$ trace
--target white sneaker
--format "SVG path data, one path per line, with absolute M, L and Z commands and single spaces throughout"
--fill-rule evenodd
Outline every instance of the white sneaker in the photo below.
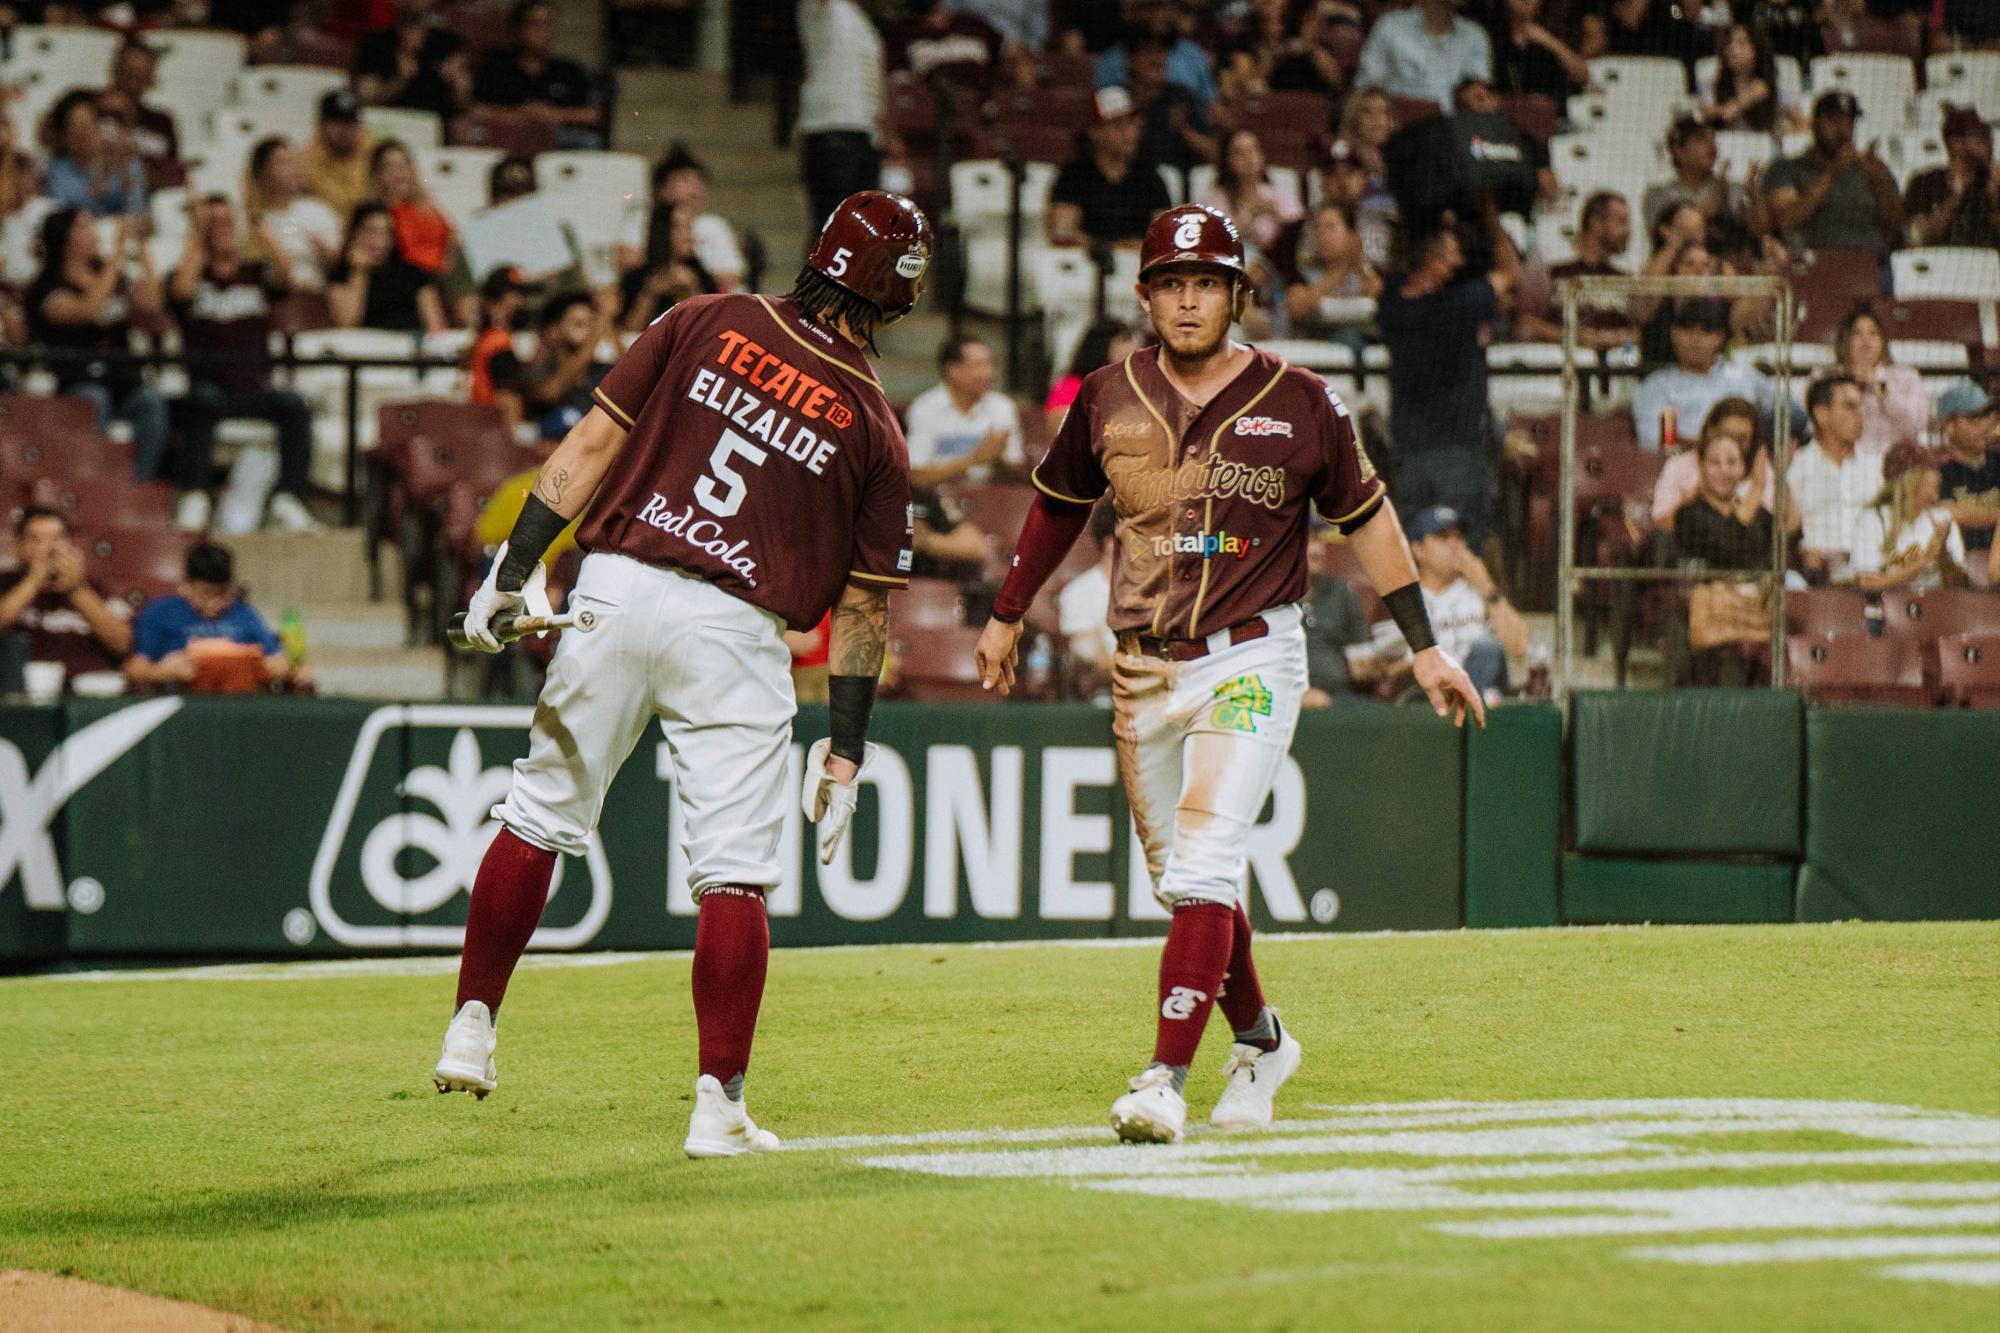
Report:
M 1183 1095 L 1174 1089 L 1170 1070 L 1156 1065 L 1130 1080 L 1131 1091 L 1114 1102 L 1111 1114 L 1112 1126 L 1120 1139 L 1130 1142 L 1176 1143 L 1181 1139 L 1186 1117 L 1186 1104 Z
M 202 491 L 189 491 L 181 495 L 177 504 L 175 519 L 176 526 L 183 531 L 194 532 L 204 531 L 209 524 L 212 506 L 209 495 Z
M 287 492 L 280 492 L 272 497 L 269 504 L 267 525 L 287 533 L 316 533 L 324 531 L 324 527 L 310 512 L 298 497 Z
M 728 1157 L 750 1153 L 764 1153 L 780 1150 L 780 1140 L 776 1135 L 755 1125 L 749 1116 L 745 1101 L 728 1099 L 721 1083 L 711 1075 L 701 1075 L 695 1086 L 695 1102 L 684 1147 L 687 1156 L 694 1159 Z
M 1273 1101 L 1278 1090 L 1297 1070 L 1301 1062 L 1302 1046 L 1280 1025 L 1278 1047 L 1267 1052 L 1257 1047 L 1238 1043 L 1232 1046 L 1232 1056 L 1223 1068 L 1228 1082 L 1210 1116 L 1212 1125 L 1226 1129 L 1267 1128 L 1273 1121 Z
M 433 1073 L 438 1092 L 466 1091 L 481 1099 L 495 1088 L 497 1080 L 494 1057 L 497 1040 L 491 1013 L 483 1002 L 474 1000 L 465 1002 L 451 1022 L 445 1035 L 442 1055 Z

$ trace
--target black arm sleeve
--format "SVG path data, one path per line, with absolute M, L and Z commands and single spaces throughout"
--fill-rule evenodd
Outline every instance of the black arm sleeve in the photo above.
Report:
M 526 499 L 509 537 L 506 557 L 499 569 L 496 582 L 501 591 L 519 591 L 547 551 L 569 522 L 531 491 Z
M 858 765 L 863 761 L 868 727 L 877 688 L 877 678 L 872 676 L 846 675 L 830 675 L 829 680 L 829 716 L 830 752 Z
M 1437 644 L 1418 582 L 1413 582 L 1383 595 L 1382 600 L 1393 616 L 1413 655 Z

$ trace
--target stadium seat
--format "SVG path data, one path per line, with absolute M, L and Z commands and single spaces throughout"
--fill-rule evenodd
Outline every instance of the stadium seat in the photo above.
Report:
M 1983 326 L 1980 302 L 1943 298 L 1909 298 L 1880 303 L 1878 312 L 1892 344 L 1901 341 L 1974 345 L 1989 341 Z
M 1548 97 L 1539 94 L 1503 95 L 1499 99 L 1501 110 L 1522 134 L 1542 144 L 1547 144 L 1560 130 L 1564 110 Z
M 1962 51 L 1931 56 L 1926 62 L 1926 90 L 1948 101 L 1956 98 L 1956 104 L 1986 108 L 1989 116 L 1993 107 L 2000 107 L 2000 51 Z
M 1947 634 L 1982 633 L 2000 633 L 2000 593 L 1962 588 L 1921 591 L 1894 589 L 1882 593 L 1885 633 L 1930 641 Z
M 1794 336 L 1801 341 L 1830 342 L 1835 329 L 1859 300 L 1873 298 L 1881 294 L 1881 260 L 1869 251 L 1826 249 L 1804 253 L 1788 262 L 1785 275 L 1791 278 L 1801 323 Z
M 974 652 L 981 630 L 976 627 L 918 629 L 892 642 L 894 671 L 904 697 L 915 701 L 945 703 L 991 700 L 994 696 L 980 687 Z
M 1948 158 L 1941 135 L 1936 128 L 1903 131 L 1888 140 L 1888 161 L 1900 189 L 1906 189 L 1914 176 L 1923 171 L 1947 165 Z
M 1859 592 L 1843 588 L 1814 588 L 1787 591 L 1785 597 L 1787 633 L 1816 637 L 1851 634 L 1865 635 L 1867 631 L 1866 600 Z
M 1942 635 L 1936 643 L 1939 663 L 1939 684 L 1946 701 L 1957 706 L 1984 709 L 2000 709 L 2000 632 Z
M 1793 56 L 1778 55 L 1773 57 L 1779 101 L 1783 104 L 1804 103 L 1805 78 L 1803 70 L 1798 60 Z M 1711 99 L 1718 77 L 1720 60 L 1712 55 L 1698 58 L 1694 64 L 1694 86 L 1698 97 L 1704 101 Z
M 1839 634 L 1828 636 L 1793 634 L 1787 637 L 1786 679 L 1810 701 L 1821 703 L 1897 703 L 1921 706 L 1930 701 L 1923 679 L 1921 649 L 1914 639 L 1887 635 L 1878 638 L 1865 634 Z
M 1925 370 L 1965 369 L 1969 363 L 1968 349 L 1964 344 L 1944 341 L 1905 339 L 1891 339 L 1889 346 L 1890 355 L 1895 362 Z
M 442 118 L 434 112 L 400 108 L 368 106 L 363 108 L 362 117 L 364 127 L 378 141 L 395 140 L 414 150 L 418 148 L 437 148 L 442 142 L 444 130 Z
M 1595 139 L 1636 169 L 1650 174 L 1659 161 L 1664 134 L 1680 107 L 1677 102 L 1634 104 L 1622 97 L 1602 92 L 1577 93 L 1567 99 L 1565 110 L 1571 133 Z
M 1304 186 L 1300 170 L 1293 167 L 1274 165 L 1267 166 L 1267 175 L 1271 183 L 1283 194 L 1289 191 L 1291 197 L 1304 201 Z M 1197 165 L 1189 171 L 1187 178 L 1187 200 L 1199 202 L 1214 186 L 1218 170 L 1213 165 Z
M 23 394 L 0 394 L 0 429 L 40 433 L 98 434 L 96 410 L 88 400 L 74 396 L 47 397 Z
M 906 588 L 898 591 L 889 599 L 889 633 L 892 638 L 926 630 L 964 627 L 966 622 L 964 598 L 957 584 L 951 580 L 934 578 L 912 578 Z
M 553 143 L 553 128 L 546 122 L 524 113 L 487 107 L 453 119 L 447 127 L 447 145 L 455 147 L 474 147 L 496 149 L 504 155 L 532 157 L 551 150 Z
M 1633 105 L 1668 105 L 1686 98 L 1689 94 L 1686 68 L 1679 60 L 1663 57 L 1606 56 L 1589 61 L 1591 81 L 1619 101 Z
M 424 189 L 448 217 L 462 219 L 487 206 L 489 173 L 505 154 L 495 147 L 429 147 L 413 149 L 413 155 Z
M 1008 217 L 1012 204 L 1013 183 L 1007 165 L 996 158 L 953 162 L 949 175 L 952 216 L 958 226 L 965 256 L 966 282 L 963 298 L 965 305 L 984 314 L 1005 314 L 1007 294 Z M 1052 163 L 1027 162 L 1021 184 L 1020 308 L 1024 314 L 1039 309 L 1035 288 L 1035 255 L 1039 251 L 1044 217 L 1056 173 Z
M 122 525 L 91 528 L 83 543 L 93 579 L 109 598 L 123 601 L 135 609 L 150 598 L 174 593 L 184 578 L 186 554 L 196 537 L 168 525 Z
M 1353 349 L 1345 344 L 1316 339 L 1300 338 L 1296 339 L 1262 339 L 1256 344 L 1260 349 L 1283 360 L 1289 364 L 1324 374 L 1350 374 L 1357 362 Z
M 1758 131 L 1727 130 L 1717 133 L 1718 168 L 1727 164 L 1727 176 L 1740 181 L 1751 166 L 1767 166 L 1777 159 L 1778 143 L 1770 134 Z
M 1075 153 L 1082 125 L 1063 122 L 1055 122 L 1035 116 L 1013 116 L 996 121 L 991 128 L 991 136 L 996 154 L 1023 161 L 1063 164 Z
M 57 509 L 65 515 L 74 531 L 87 532 L 99 526 L 149 526 L 171 530 L 176 497 L 173 487 L 164 483 L 134 481 L 128 473 L 103 473 L 85 477 L 43 477 L 22 490 L 22 501 Z
M 264 134 L 280 134 L 297 143 L 309 139 L 316 129 L 318 104 L 326 93 L 347 88 L 349 80 L 345 71 L 314 66 L 262 65 L 241 72 L 234 81 L 233 110 L 255 114 Z
M 147 101 L 175 117 L 183 149 L 193 140 L 206 133 L 211 116 L 226 107 L 233 82 L 245 67 L 246 40 L 236 33 L 206 30 L 164 29 L 148 33 L 145 40 L 159 55 L 155 87 Z
M 25 429 L 11 425 L 0 427 L 0 476 L 14 482 L 31 482 L 42 478 L 79 479 L 103 477 L 130 477 L 134 454 L 129 446 L 99 434 L 94 423 L 88 429 L 53 431 L 39 428 Z
M 536 162 L 537 179 L 541 190 L 583 194 L 591 199 L 593 207 L 607 211 L 616 218 L 635 201 L 644 202 L 650 195 L 650 167 L 646 159 L 637 153 L 596 151 L 552 151 L 540 155 Z
M 2000 299 L 2000 253 L 1983 247 L 1965 246 L 1933 246 L 1897 250 L 1891 256 L 1894 294 L 1899 298 L 1909 296 L 1956 297 L 1963 299 Z
M 112 57 L 120 43 L 119 35 L 96 27 L 23 24 L 11 29 L 7 59 L 0 63 L 0 81 L 15 83 L 31 70 L 41 74 L 56 91 L 55 98 L 71 87 L 102 88 Z
M 333 492 L 346 489 L 347 395 L 348 370 L 339 366 L 312 366 L 314 360 L 367 359 L 408 360 L 418 348 L 411 334 L 371 329 L 327 329 L 296 334 L 292 350 L 303 364 L 291 370 L 291 387 L 306 397 L 314 409 L 315 446 L 312 470 L 315 484 Z M 364 452 L 375 444 L 376 409 L 382 402 L 418 396 L 423 390 L 418 371 L 399 365 L 368 367 L 359 371 L 359 417 L 356 424 L 359 445 Z
M 1861 107 L 1861 133 L 1871 136 L 1896 132 L 1905 126 L 1906 104 L 1916 90 L 1914 62 L 1900 55 L 1861 53 L 1814 57 L 1809 67 L 1810 84 L 1815 96 L 1838 89 L 1852 93 Z

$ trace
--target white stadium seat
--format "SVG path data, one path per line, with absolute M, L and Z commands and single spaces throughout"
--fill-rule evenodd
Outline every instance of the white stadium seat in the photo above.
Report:
M 107 80 L 110 62 L 121 40 L 117 34 L 96 27 L 21 25 L 13 29 L 9 54 L 4 63 L 0 63 L 0 79 L 11 83 L 25 71 L 35 69 L 63 87 L 103 88 Z
M 464 218 L 487 205 L 489 172 L 505 155 L 500 149 L 477 147 L 414 148 L 413 154 L 422 185 L 433 201 L 450 218 Z
M 1905 57 L 1884 54 L 1854 53 L 1814 58 L 1810 68 L 1813 97 L 1841 88 L 1852 93 L 1861 106 L 1862 118 L 1856 129 L 1856 141 L 1865 145 L 1868 140 L 1897 132 L 1905 127 L 1906 104 L 1915 91 L 1915 64 Z
M 1257 342 L 1258 348 L 1295 366 L 1325 374 L 1350 374 L 1357 363 L 1352 348 L 1342 343 L 1313 339 L 1271 339 Z
M 1982 300 L 2000 298 L 2000 253 L 1988 248 L 1941 246 L 1899 250 L 1891 254 L 1894 295 L 1899 298 L 1920 297 L 1939 297 Z
M 1959 103 L 1983 108 L 1989 119 L 2000 106 L 2000 51 L 1972 52 L 1968 51 L 1930 56 L 1926 63 L 1926 90 L 1946 96 L 1948 101 L 1955 94 Z
M 1629 105 L 1670 103 L 1686 97 L 1689 92 L 1686 69 L 1679 60 L 1662 57 L 1614 57 L 1597 58 L 1588 62 L 1592 83 L 1602 89 L 1618 103 Z
M 317 486 L 336 491 L 345 488 L 347 370 L 341 368 L 302 366 L 293 372 L 292 387 L 312 404 L 314 411 L 313 481 Z M 408 358 L 416 351 L 417 341 L 411 334 L 369 329 L 333 329 L 299 333 L 294 340 L 294 350 L 303 361 L 321 358 Z M 375 446 L 378 406 L 385 402 L 418 396 L 424 387 L 416 370 L 402 367 L 378 367 L 359 371 L 358 438 L 363 450 Z M 440 378 L 436 385 L 441 392 L 445 382 Z
M 1777 158 L 1778 144 L 1771 134 L 1759 131 L 1732 131 L 1717 132 L 1718 164 L 1730 164 L 1729 178 L 1740 181 L 1751 166 L 1767 166 Z
M 362 113 L 362 124 L 376 141 L 396 140 L 413 150 L 420 148 L 437 148 L 443 141 L 443 121 L 436 113 L 418 110 L 382 107 L 364 107 Z
M 1885 151 L 1886 163 L 1895 175 L 1899 189 L 1907 189 L 1912 177 L 1922 171 L 1946 165 L 1948 158 L 1941 135 L 1935 130 L 1913 130 L 1902 132 L 1889 139 Z
M 316 66 L 266 65 L 246 69 L 234 80 L 233 110 L 255 114 L 265 134 L 280 134 L 295 142 L 305 142 L 316 130 L 319 102 L 326 93 L 349 86 L 345 72 Z
M 1303 200 L 1303 183 L 1296 168 L 1272 165 L 1266 167 L 1266 177 L 1282 197 Z M 1204 164 L 1192 167 L 1187 176 L 1188 202 L 1199 202 L 1216 185 L 1217 167 Z
M 991 314 L 1004 314 L 1006 301 L 1007 220 L 1012 198 L 1012 185 L 1006 166 L 996 159 L 973 159 L 954 163 L 950 171 L 951 212 L 959 229 L 966 256 L 966 303 L 975 310 Z M 1022 242 L 1019 277 L 1022 312 L 1039 309 L 1035 293 L 1035 272 L 1047 202 L 1057 169 L 1053 164 L 1027 162 L 1021 186 Z
M 173 116 L 182 143 L 207 133 L 210 118 L 227 104 L 232 83 L 245 66 L 246 41 L 238 34 L 225 32 L 169 29 L 147 34 L 147 42 L 159 55 L 155 87 L 147 102 Z
M 1969 359 L 1966 346 L 1960 343 L 1925 340 L 1891 340 L 1889 347 L 1890 355 L 1896 363 L 1912 366 L 1921 370 L 1936 369 L 1965 369 L 1968 365 Z
M 589 196 L 593 208 L 602 209 L 616 220 L 626 206 L 650 198 L 649 165 L 645 158 L 634 153 L 581 150 L 544 152 L 535 159 L 538 187 L 544 191 Z
M 1155 168 L 1166 189 L 1170 202 L 1176 205 L 1186 202 L 1188 198 L 1186 181 L 1178 167 L 1168 164 L 1160 164 Z

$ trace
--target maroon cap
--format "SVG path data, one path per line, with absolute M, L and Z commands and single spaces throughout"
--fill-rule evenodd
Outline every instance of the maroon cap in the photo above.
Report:
M 906 196 L 868 189 L 851 195 L 832 211 L 807 260 L 807 266 L 847 290 L 879 307 L 889 324 L 908 314 L 918 301 L 931 252 L 932 230 L 922 211 Z
M 1224 268 L 1241 275 L 1247 272 L 1244 248 L 1236 225 L 1220 211 L 1203 205 L 1188 204 L 1166 211 L 1151 223 L 1142 242 L 1140 274 L 1142 281 L 1152 269 L 1172 264 L 1201 264 Z
M 1890 447 L 1884 454 L 1882 460 L 1882 474 L 1885 484 L 1894 480 L 1904 472 L 1914 468 L 1941 468 L 1946 460 L 1945 456 L 1941 451 L 1924 446 L 1914 441 L 1905 440 Z

